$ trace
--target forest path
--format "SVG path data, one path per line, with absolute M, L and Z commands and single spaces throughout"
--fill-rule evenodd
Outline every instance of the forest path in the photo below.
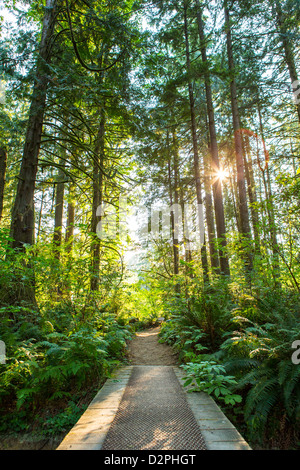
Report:
M 249 450 L 250 448 L 216 404 L 212 398 L 204 394 L 188 394 L 181 382 L 184 374 L 178 366 L 177 356 L 170 346 L 158 342 L 159 327 L 155 327 L 137 333 L 128 346 L 128 357 L 129 365 L 121 367 L 112 378 L 107 381 L 95 397 L 88 408 L 70 432 L 58 446 L 58 450 L 207 450 Z
M 136 333 L 136 336 L 130 341 L 128 349 L 128 359 L 130 365 L 162 365 L 167 366 L 176 365 L 178 361 L 177 359 L 177 355 L 170 346 L 158 342 L 158 336 L 160 329 L 159 325 L 158 327 L 150 328 Z
M 102 449 L 107 450 L 153 449 L 164 450 L 174 449 L 181 450 L 204 450 L 206 446 L 197 422 L 186 400 L 185 395 L 173 369 L 178 364 L 178 356 L 169 345 L 157 342 L 160 326 L 137 332 L 135 336 L 130 342 L 128 350 L 128 360 L 132 370 L 131 374 L 114 420 L 105 439 Z

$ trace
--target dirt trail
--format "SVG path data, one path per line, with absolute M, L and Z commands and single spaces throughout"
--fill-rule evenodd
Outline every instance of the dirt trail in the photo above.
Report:
M 177 364 L 177 354 L 173 352 L 170 346 L 158 342 L 158 334 L 160 330 L 160 327 L 154 327 L 141 332 L 137 332 L 135 337 L 130 341 L 129 348 L 128 357 L 130 365 L 173 365 Z

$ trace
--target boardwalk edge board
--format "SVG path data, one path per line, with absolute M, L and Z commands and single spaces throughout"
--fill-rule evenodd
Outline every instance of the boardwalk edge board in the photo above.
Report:
M 132 370 L 132 366 L 124 366 L 117 371 L 111 378 L 107 380 L 90 404 L 79 420 L 63 440 L 57 448 L 57 450 L 101 450 L 105 438 L 111 424 L 116 414 Z

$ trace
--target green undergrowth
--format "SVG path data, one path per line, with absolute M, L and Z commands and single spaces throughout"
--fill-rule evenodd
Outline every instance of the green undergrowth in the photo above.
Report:
M 181 295 L 176 295 L 166 302 L 166 310 L 173 312 L 169 321 L 163 323 L 160 333 L 160 341 L 169 344 L 178 352 L 181 365 L 186 375 L 186 385 L 194 384 L 194 389 L 203 391 L 211 395 L 253 448 L 274 449 L 300 449 L 300 365 L 292 362 L 293 342 L 300 339 L 300 307 L 299 296 L 291 290 L 273 289 L 256 290 L 252 287 L 252 292 L 247 292 L 225 282 L 217 282 L 202 289 L 194 289 L 193 294 L 188 300 Z
M 88 312 L 75 307 L 69 302 L 62 302 L 42 313 L 26 306 L 1 306 L 0 311 L 0 337 L 6 346 L 6 362 L 0 365 L 0 432 L 3 436 L 9 433 L 35 433 L 45 437 L 51 437 L 67 433 L 76 422 L 98 390 L 115 369 L 126 360 L 126 345 L 133 333 L 132 325 L 119 322 L 117 316 L 96 306 Z

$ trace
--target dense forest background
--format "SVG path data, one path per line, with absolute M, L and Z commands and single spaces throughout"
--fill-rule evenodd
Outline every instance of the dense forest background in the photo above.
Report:
M 299 32 L 300 10 L 298 0 L 213 0 L 152 0 L 81 0 L 9 1 L 2 2 L 0 57 L 1 70 L 0 125 L 0 338 L 7 357 L 0 365 L 0 433 L 37 432 L 48 437 L 67 432 L 83 411 L 90 398 L 117 365 L 126 360 L 126 343 L 138 328 L 150 326 L 163 316 L 160 338 L 176 349 L 188 377 L 197 379 L 198 388 L 212 394 L 252 446 L 259 448 L 299 448 L 300 386 L 299 346 L 300 328 L 299 200 L 300 196 L 299 135 L 300 114 L 299 65 Z M 169 230 L 151 231 L 151 210 L 169 206 Z M 190 211 L 187 218 L 180 216 L 188 205 Z M 99 235 L 99 227 L 106 227 L 105 237 Z M 204 243 L 190 243 L 199 237 Z

